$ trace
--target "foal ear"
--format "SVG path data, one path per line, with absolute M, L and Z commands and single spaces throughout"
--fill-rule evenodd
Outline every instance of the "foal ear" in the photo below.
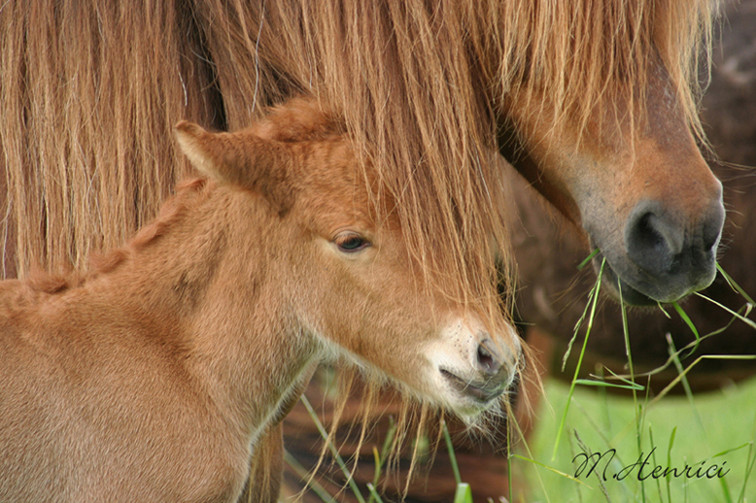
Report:
M 179 145 L 194 167 L 201 173 L 219 183 L 236 184 L 263 194 L 282 214 L 289 209 L 293 200 L 293 188 L 289 181 L 293 157 L 288 146 L 282 142 L 263 139 L 249 131 L 241 131 L 233 133 L 211 133 L 194 123 L 187 121 L 180 121 L 174 128 Z

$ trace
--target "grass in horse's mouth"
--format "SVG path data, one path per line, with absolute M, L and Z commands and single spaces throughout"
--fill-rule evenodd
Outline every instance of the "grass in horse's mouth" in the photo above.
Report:
M 577 269 L 581 270 L 590 263 L 599 264 L 599 258 L 601 261 L 599 267 L 603 269 L 604 280 L 605 284 L 612 292 L 614 297 L 621 302 L 626 302 L 634 306 L 653 306 L 658 304 L 658 302 L 625 283 L 617 274 L 601 253 L 599 248 L 595 248 L 578 266 Z

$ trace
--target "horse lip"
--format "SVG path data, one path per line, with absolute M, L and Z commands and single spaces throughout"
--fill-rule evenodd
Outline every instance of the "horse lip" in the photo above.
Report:
M 628 305 L 641 307 L 654 306 L 660 303 L 667 303 L 672 302 L 686 296 L 687 293 L 676 298 L 668 299 L 656 299 L 642 292 L 633 286 L 625 279 L 619 276 L 607 259 L 604 263 L 602 283 L 609 287 L 612 296 L 619 301 L 621 296 L 622 302 Z M 602 260 L 606 258 L 600 251 L 592 260 L 593 267 L 597 274 L 601 268 Z
M 468 380 L 463 379 L 445 368 L 439 368 L 440 372 L 455 389 L 462 394 L 468 396 L 481 403 L 487 403 L 498 397 L 504 392 L 505 386 L 499 385 L 493 385 L 483 382 Z
M 612 294 L 619 300 L 620 298 L 620 291 L 617 285 L 619 284 L 621 288 L 621 298 L 624 303 L 636 306 L 652 306 L 657 304 L 658 302 L 629 285 L 626 281 L 619 277 L 611 266 L 607 261 L 604 265 L 603 275 L 604 275 L 603 281 L 610 289 Z M 600 263 L 597 265 L 600 267 Z
M 708 287 L 714 279 L 704 281 L 697 285 L 689 286 L 687 290 L 678 289 L 671 289 L 665 296 L 663 292 L 658 292 L 658 298 L 653 291 L 650 295 L 642 291 L 654 288 L 644 286 L 644 280 L 630 277 L 634 284 L 630 283 L 627 278 L 619 275 L 603 252 L 600 251 L 590 260 L 597 275 L 601 268 L 602 260 L 605 260 L 603 267 L 603 282 L 610 290 L 612 295 L 616 300 L 620 300 L 620 286 L 621 288 L 621 299 L 625 304 L 642 307 L 675 302 L 694 292 Z M 588 238 L 592 248 L 596 247 L 593 238 Z M 655 281 L 660 282 L 663 280 L 657 277 Z M 674 279 L 668 279 L 668 283 Z

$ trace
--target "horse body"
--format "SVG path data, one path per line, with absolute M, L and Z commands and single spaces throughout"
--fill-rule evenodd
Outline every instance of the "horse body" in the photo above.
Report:
M 275 140 L 259 134 L 274 127 L 268 122 L 235 134 L 211 134 L 188 122 L 178 125 L 178 139 L 196 167 L 211 178 L 188 183 L 164 208 L 156 221 L 141 230 L 128 246 L 98 258 L 88 275 L 56 278 L 42 275 L 25 281 L 11 280 L 0 285 L 0 346 L 3 350 L 0 431 L 0 499 L 15 501 L 236 501 L 246 479 L 250 456 L 264 428 L 275 418 L 312 361 L 342 352 L 379 375 L 392 376 L 414 394 L 471 418 L 492 405 L 514 377 L 519 343 L 505 322 L 502 332 L 487 331 L 483 319 L 429 290 L 412 272 L 410 257 L 394 221 L 376 222 L 345 140 L 334 134 L 305 141 L 281 140 L 292 131 L 282 126 Z M 278 120 L 290 119 L 297 112 L 312 116 L 312 106 L 300 102 L 278 111 Z
M 4 412 L 0 424 L 3 453 L 0 499 L 14 501 L 65 501 L 124 500 L 229 501 L 242 489 L 250 443 L 257 431 L 249 431 L 250 420 L 260 424 L 275 404 L 266 388 L 282 394 L 279 383 L 294 380 L 288 369 L 301 370 L 302 361 L 292 360 L 278 372 L 275 380 L 259 366 L 264 360 L 243 342 L 249 327 L 259 326 L 247 319 L 237 324 L 215 319 L 212 330 L 202 326 L 213 312 L 234 312 L 244 305 L 217 305 L 229 298 L 208 283 L 193 286 L 216 301 L 200 308 L 188 309 L 181 287 L 181 276 L 196 274 L 197 260 L 209 259 L 191 251 L 180 234 L 199 222 L 191 218 L 144 251 L 113 270 L 70 290 L 49 294 L 32 292 L 29 284 L 17 284 L 11 295 L 23 297 L 23 306 L 3 313 L 2 403 Z M 280 352 L 301 340 L 289 332 L 273 350 Z M 253 306 L 262 302 L 254 292 L 237 290 Z M 251 339 L 263 344 L 264 330 Z M 244 367 L 236 367 L 242 354 L 248 359 Z M 210 341 L 210 337 L 223 351 L 214 350 Z M 228 283 L 228 278 L 203 278 Z M 252 316 L 242 309 L 238 317 Z M 255 410 L 243 410 L 256 402 Z
M 32 293 L 29 285 L 19 283 L 7 293 L 23 299 L 20 306 L 4 314 L 3 402 L 2 439 L 4 456 L 2 499 L 44 501 L 25 491 L 34 488 L 59 500 L 122 500 L 229 501 L 240 491 L 247 471 L 250 439 L 254 439 L 265 421 L 314 352 L 313 343 L 282 322 L 275 306 L 283 302 L 271 287 L 276 270 L 267 262 L 257 241 L 262 236 L 284 237 L 265 228 L 249 229 L 262 219 L 236 198 L 217 190 L 178 222 L 172 222 L 170 231 L 113 270 L 85 282 L 82 286 L 54 294 Z M 228 251 L 231 237 L 241 246 L 235 252 Z M 218 214 L 241 215 L 232 223 Z M 183 193 L 182 197 L 205 198 L 209 195 Z M 242 271 L 251 281 L 237 282 Z

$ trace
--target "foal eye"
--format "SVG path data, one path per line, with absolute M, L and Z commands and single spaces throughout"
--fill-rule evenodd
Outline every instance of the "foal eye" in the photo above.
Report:
M 334 240 L 340 251 L 346 253 L 355 253 L 371 245 L 370 242 L 358 234 L 351 232 L 346 232 L 338 235 Z

